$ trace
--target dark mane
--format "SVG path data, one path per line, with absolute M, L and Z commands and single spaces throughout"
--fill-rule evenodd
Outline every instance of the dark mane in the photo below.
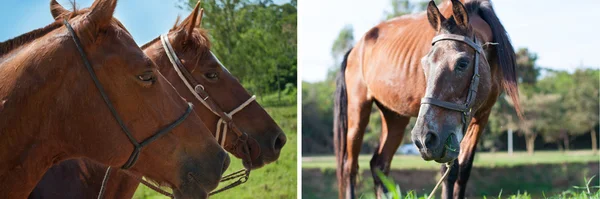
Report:
M 28 43 L 38 38 L 43 36 L 56 29 L 63 26 L 62 22 L 58 21 L 56 21 L 51 24 L 45 27 L 34 30 L 6 41 L 0 43 L 0 56 L 2 56 L 15 49 L 16 48 Z
M 495 13 L 492 5 L 489 0 L 477 0 L 465 4 L 468 13 L 473 14 L 478 14 L 485 22 L 489 24 L 493 34 L 493 41 L 500 44 L 495 46 L 496 55 L 496 59 L 502 72 L 502 86 L 504 90 L 511 98 L 514 104 L 514 107 L 517 112 L 517 115 L 521 118 L 523 115 L 520 105 L 516 69 L 516 56 L 508 34 Z

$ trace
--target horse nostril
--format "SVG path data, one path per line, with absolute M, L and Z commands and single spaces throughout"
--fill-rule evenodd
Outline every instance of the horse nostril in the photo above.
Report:
M 439 143 L 438 137 L 435 133 L 431 132 L 427 132 L 426 136 L 425 137 L 424 144 L 426 148 L 435 148 Z
M 423 146 L 422 145 L 419 139 L 415 139 L 417 140 L 413 140 L 413 141 L 419 150 L 421 150 Z
M 276 138 L 273 146 L 275 150 L 280 150 L 285 144 L 287 140 L 285 135 L 284 133 L 280 133 L 278 137 Z

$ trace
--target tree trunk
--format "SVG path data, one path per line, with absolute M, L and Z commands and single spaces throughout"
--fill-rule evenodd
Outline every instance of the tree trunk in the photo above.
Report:
M 566 151 L 568 152 L 570 148 L 569 139 L 570 139 L 568 135 L 567 135 L 563 137 L 564 142 L 564 146 L 565 150 Z
M 529 155 L 533 155 L 534 152 L 535 140 L 537 136 L 537 133 L 534 133 L 532 134 L 524 136 L 526 137 L 526 145 L 527 151 Z
M 596 154 L 598 150 L 597 145 L 597 133 L 595 127 L 591 130 L 592 149 L 592 151 L 595 155 Z
M 560 142 L 561 141 L 556 141 L 556 143 L 560 152 L 564 152 L 564 149 Z

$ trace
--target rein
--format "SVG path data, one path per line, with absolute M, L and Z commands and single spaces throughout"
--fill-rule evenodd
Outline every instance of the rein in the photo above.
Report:
M 193 109 L 193 104 L 188 102 L 188 107 L 183 115 L 165 128 L 160 130 L 153 135 L 140 142 L 135 139 L 117 112 L 105 91 L 90 63 L 78 37 L 72 27 L 65 18 L 63 22 L 69 32 L 88 71 L 95 85 L 112 114 L 115 119 L 119 124 L 121 128 L 135 148 L 127 161 L 121 168 L 121 169 L 125 170 L 132 167 L 137 161 L 142 148 L 169 132 L 184 121 L 189 116 Z M 109 165 L 104 177 L 98 198 L 101 199 L 104 195 L 106 184 L 112 168 Z
M 141 149 L 145 146 L 154 141 L 160 137 L 164 135 L 177 126 L 183 122 L 189 115 L 193 109 L 193 104 L 188 102 L 188 107 L 183 115 L 176 120 L 165 128 L 160 130 L 156 133 L 148 138 L 139 143 L 133 136 L 117 112 L 105 91 L 102 85 L 98 79 L 83 49 L 81 44 L 72 27 L 65 18 L 63 22 L 67 28 L 89 73 L 94 83 L 106 104 L 114 117 L 134 147 L 133 151 L 126 163 L 120 168 L 127 169 L 133 166 L 136 162 L 139 156 Z

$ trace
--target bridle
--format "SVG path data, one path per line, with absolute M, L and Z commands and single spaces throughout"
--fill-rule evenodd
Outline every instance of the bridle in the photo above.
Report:
M 462 138 L 468 129 L 468 125 L 472 118 L 472 109 L 474 102 L 476 98 L 478 88 L 480 75 L 479 72 L 479 56 L 484 55 L 485 60 L 485 55 L 482 47 L 478 43 L 477 38 L 473 35 L 473 41 L 469 38 L 461 35 L 451 34 L 440 34 L 442 35 L 435 36 L 432 41 L 432 47 L 439 41 L 446 40 L 451 40 L 461 42 L 466 44 L 475 50 L 474 59 L 474 72 L 471 80 L 469 89 L 466 100 L 464 104 L 460 104 L 436 99 L 431 97 L 423 97 L 421 100 L 421 105 L 425 104 L 429 104 L 444 108 L 450 110 L 456 111 L 462 113 L 462 125 L 463 123 L 462 135 L 456 137 L 460 143 Z M 446 146 L 450 151 L 451 150 Z
M 127 127 L 117 112 L 105 91 L 104 88 L 98 79 L 83 49 L 79 39 L 71 26 L 66 19 L 63 22 L 67 28 L 89 73 L 95 85 L 112 114 L 134 147 L 133 151 L 126 163 L 120 168 L 127 169 L 133 166 L 137 161 L 142 148 L 147 145 L 169 132 L 174 128 L 180 124 L 189 116 L 193 109 L 193 104 L 188 102 L 188 107 L 185 112 L 185 113 L 172 123 L 163 129 L 160 130 L 153 135 L 140 142 L 137 141 L 133 136 L 131 132 Z
M 215 136 L 220 145 L 225 148 L 225 143 L 229 129 L 237 135 L 237 140 L 234 148 L 238 149 L 243 155 L 242 159 L 245 168 L 228 175 L 222 177 L 221 182 L 229 181 L 238 178 L 238 180 L 222 188 L 212 192 L 209 194 L 212 195 L 227 190 L 244 183 L 248 180 L 252 165 L 250 151 L 248 145 L 249 136 L 238 128 L 233 121 L 232 116 L 246 107 L 256 99 L 254 95 L 236 108 L 229 112 L 226 112 L 221 109 L 209 95 L 205 90 L 203 85 L 200 84 L 185 67 L 177 55 L 169 41 L 167 34 L 162 34 L 160 38 L 162 46 L 173 67 L 180 78 L 189 90 L 195 97 L 199 101 L 214 114 L 221 118 L 217 122 L 216 132 Z M 211 51 L 211 55 L 216 59 L 220 66 L 227 70 L 221 62 L 217 58 Z
M 80 41 L 72 27 L 65 18 L 63 22 L 70 34 L 75 44 L 87 70 L 89 73 L 96 87 L 113 116 L 134 147 L 134 150 L 126 162 L 121 168 L 124 170 L 131 168 L 137 161 L 142 148 L 146 146 L 169 132 L 184 121 L 190 114 L 193 110 L 193 104 L 188 102 L 188 107 L 183 115 L 165 128 L 160 130 L 153 135 L 140 142 L 137 141 L 133 136 L 131 132 L 126 126 L 110 100 L 91 65 Z M 109 166 L 105 174 L 98 197 L 99 199 L 103 197 L 105 190 L 105 186 L 112 167 Z
M 249 178 L 252 165 L 250 153 L 247 143 L 249 136 L 245 133 L 240 131 L 233 122 L 232 116 L 247 106 L 257 98 L 254 95 L 239 106 L 228 113 L 223 111 L 208 95 L 201 84 L 197 83 L 189 71 L 184 66 L 174 51 L 166 35 L 161 35 L 161 42 L 169 59 L 177 73 L 186 86 L 197 99 L 213 113 L 221 118 L 217 122 L 216 138 L 218 143 L 223 147 L 225 147 L 226 136 L 229 129 L 237 134 L 237 147 L 242 147 L 242 151 L 244 155 L 243 160 L 245 168 L 222 177 L 221 182 L 229 181 L 237 178 L 238 180 L 209 194 L 213 195 L 245 183 Z M 65 19 L 64 23 L 71 34 L 74 40 L 82 58 L 103 98 L 116 119 L 134 146 L 134 151 L 126 163 L 120 169 L 128 169 L 136 162 L 142 147 L 147 145 L 168 132 L 183 121 L 190 114 L 193 109 L 193 104 L 188 102 L 188 108 L 183 116 L 166 128 L 140 143 L 135 140 L 116 112 L 104 91 L 88 61 L 85 53 L 82 48 L 78 38 L 69 23 Z M 174 195 L 168 192 L 138 176 L 132 175 L 143 184 L 157 192 L 174 199 Z M 103 179 L 101 188 L 99 192 L 98 199 L 102 199 L 106 190 L 106 186 L 111 172 L 111 167 L 109 166 L 106 171 Z M 217 60 L 222 67 L 221 62 Z

